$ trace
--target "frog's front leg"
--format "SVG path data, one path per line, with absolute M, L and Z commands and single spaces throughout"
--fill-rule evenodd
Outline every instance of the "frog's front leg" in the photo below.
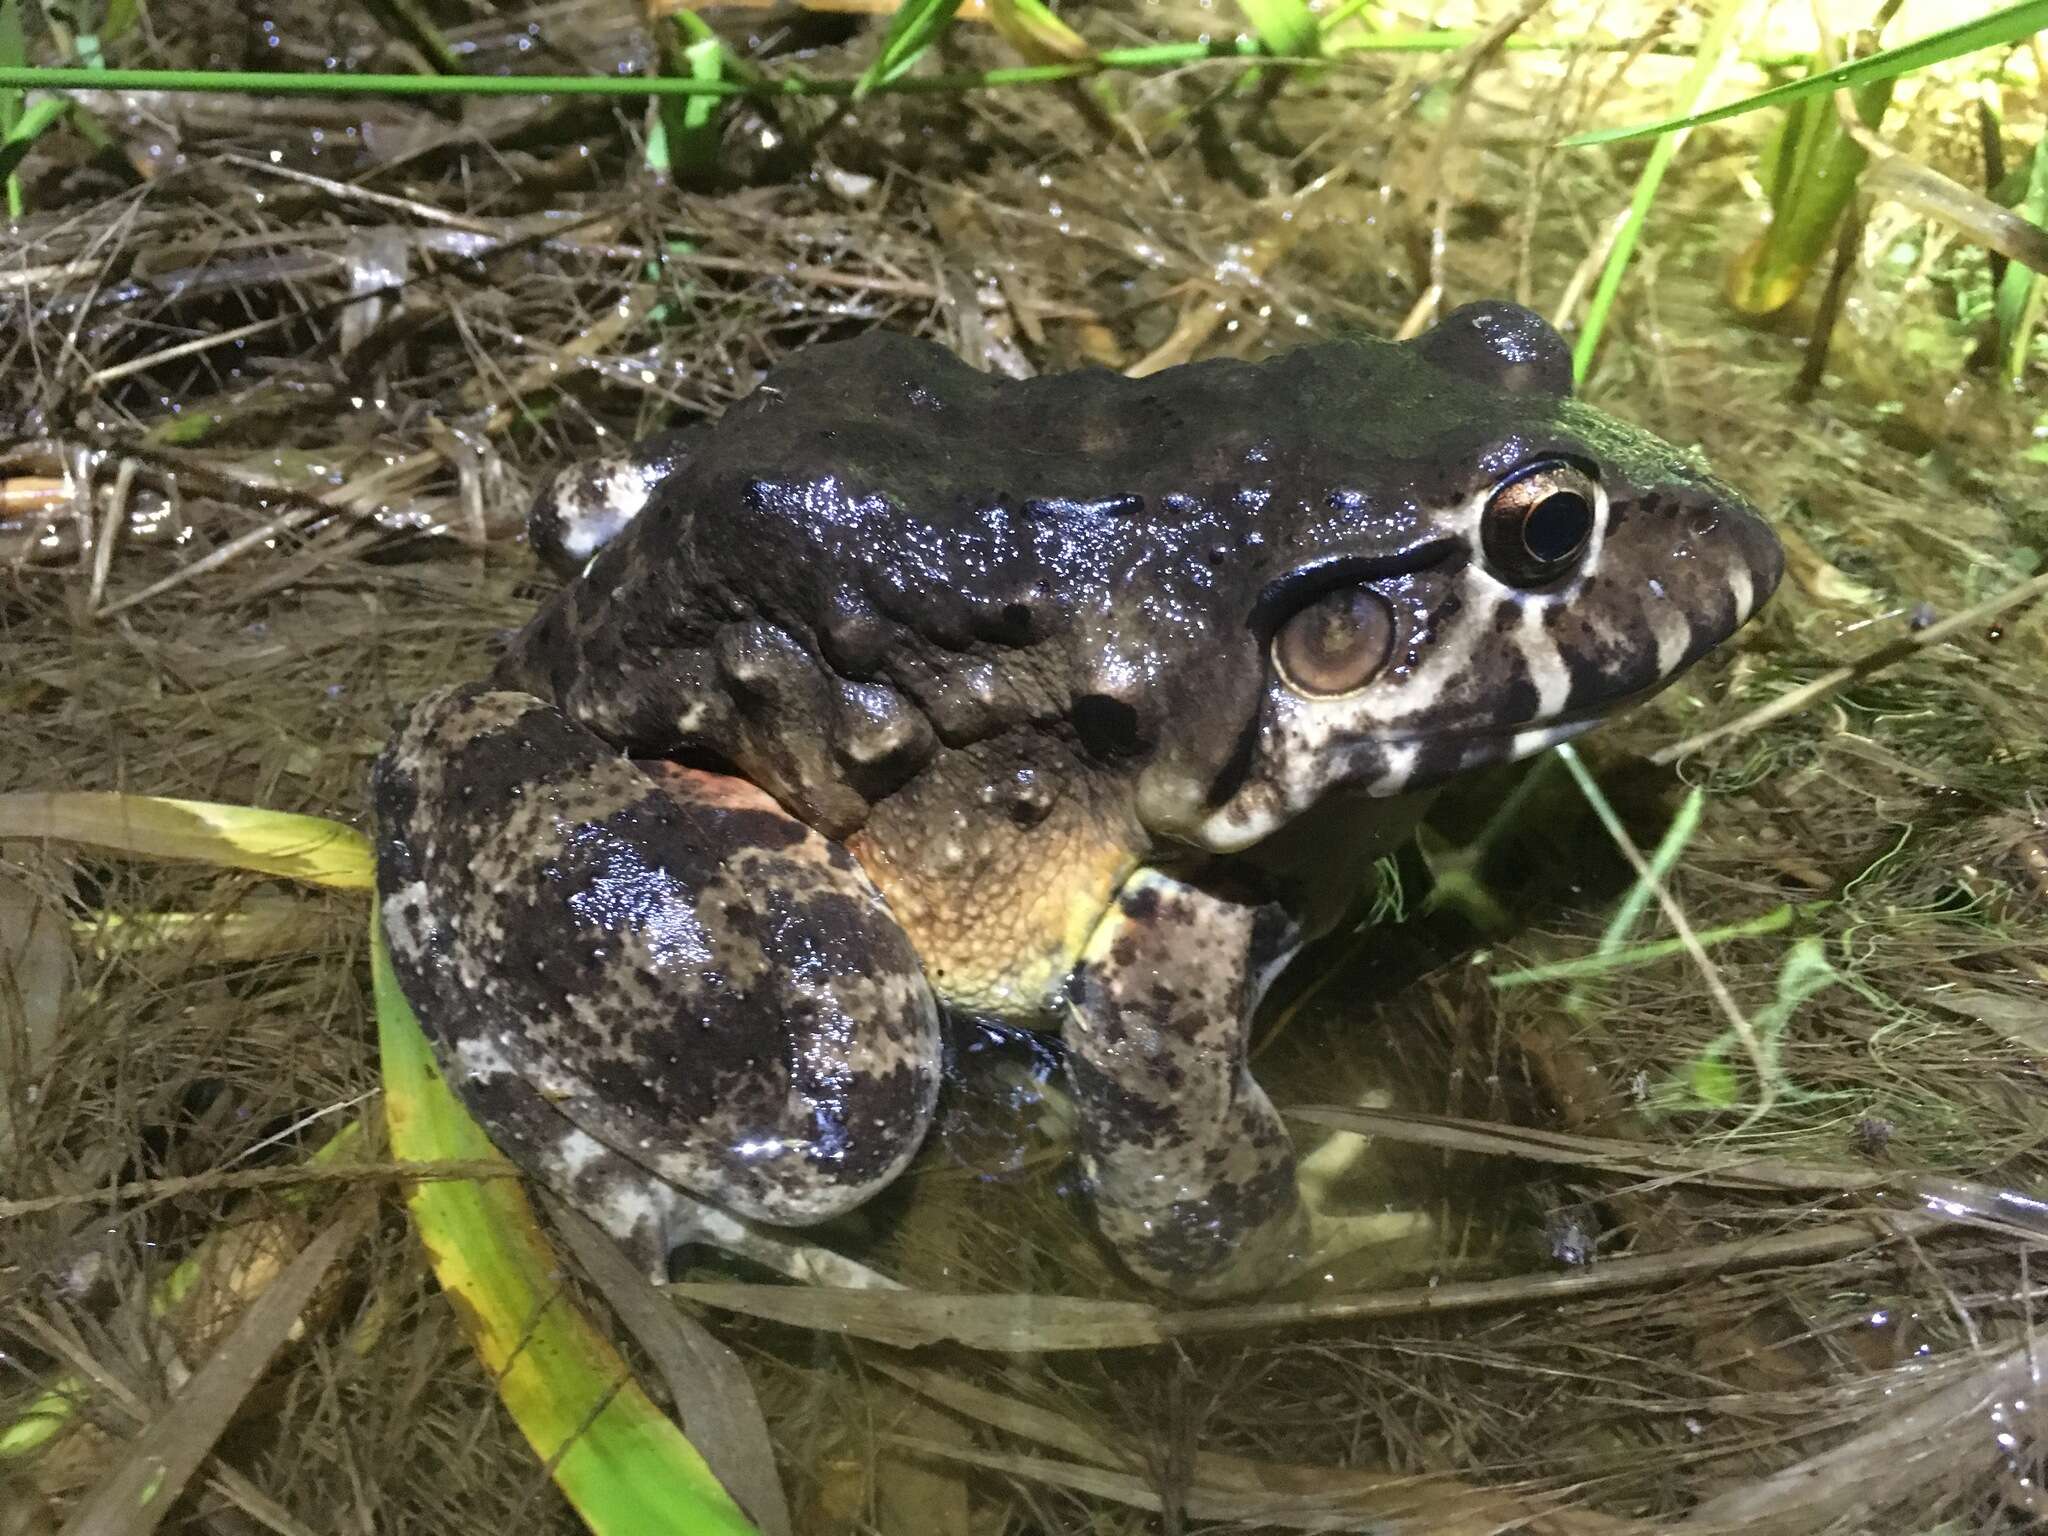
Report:
M 1101 1231 L 1127 1267 L 1152 1284 L 1184 1294 L 1215 1295 L 1256 1288 L 1284 1277 L 1307 1245 L 1308 1223 L 1297 1187 L 1294 1148 L 1279 1115 L 1247 1067 L 1249 1023 L 1265 986 L 1299 945 L 1299 932 L 1282 908 L 1144 868 L 1133 874 L 1097 927 L 1072 978 L 1065 1038 L 1078 1115 L 1080 1152 Z
M 472 686 L 436 694 L 419 705 L 374 772 L 380 907 L 395 969 L 450 1078 L 506 1153 L 658 1267 L 697 1209 L 679 1190 L 778 1226 L 819 1221 L 858 1205 L 899 1173 L 924 1136 L 934 1110 L 941 1053 L 936 1006 L 909 942 L 855 860 L 739 778 L 629 761 L 537 696 Z

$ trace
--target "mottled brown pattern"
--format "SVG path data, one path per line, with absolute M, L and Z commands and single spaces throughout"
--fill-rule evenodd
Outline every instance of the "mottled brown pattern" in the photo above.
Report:
M 1293 1146 L 1275 1110 L 1247 1066 L 1248 1039 L 1261 975 L 1273 973 L 1299 938 L 1281 910 L 1145 869 L 1134 875 L 1092 937 L 1072 979 L 1064 1038 L 1077 1109 L 1082 1163 L 1102 1233 L 1130 1268 L 1154 1284 L 1187 1294 L 1225 1294 L 1272 1282 L 1303 1256 L 1308 1224 L 1296 1189 Z
M 894 1176 L 921 1140 L 935 1102 L 938 1053 L 936 1010 L 912 949 L 855 861 L 748 785 L 664 766 L 652 777 L 531 696 L 469 689 L 438 693 L 421 704 L 376 771 L 380 896 L 395 964 L 456 1086 L 474 1096 L 507 1076 L 532 1089 L 566 1134 L 573 1125 L 653 1175 L 757 1217 L 787 1224 L 823 1218 L 860 1202 Z M 539 1105 L 521 1112 L 524 1139 L 546 1150 Z

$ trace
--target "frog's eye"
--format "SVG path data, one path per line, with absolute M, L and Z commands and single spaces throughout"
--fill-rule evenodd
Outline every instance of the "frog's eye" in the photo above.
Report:
M 1481 533 L 1485 562 L 1498 578 L 1515 585 L 1541 585 L 1556 580 L 1572 567 L 1590 542 L 1596 521 L 1597 489 L 1591 476 L 1568 463 L 1551 459 L 1526 468 L 1495 489 L 1484 508 Z
M 1278 628 L 1272 643 L 1273 662 L 1283 681 L 1296 692 L 1311 697 L 1332 697 L 1353 692 L 1367 685 L 1383 668 L 1392 650 L 1395 625 L 1391 608 L 1382 596 L 1362 585 L 1329 592 L 1295 613 Z

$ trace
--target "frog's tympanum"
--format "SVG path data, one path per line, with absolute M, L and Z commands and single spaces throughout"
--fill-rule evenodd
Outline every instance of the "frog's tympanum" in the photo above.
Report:
M 944 1013 L 1030 1021 L 1062 1034 L 1086 1185 L 1104 1238 L 1137 1276 L 1191 1295 L 1262 1285 L 1302 1254 L 1306 1221 L 1287 1130 L 1246 1066 L 1249 1020 L 1266 984 L 1303 943 L 1326 931 L 1445 779 L 1557 744 L 1666 684 L 1740 627 L 1779 580 L 1780 546 L 1750 506 L 1680 451 L 1573 400 L 1560 337 L 1530 312 L 1493 302 L 1463 308 L 1411 343 L 1335 340 L 1258 362 L 1204 361 L 1135 381 L 1101 370 L 1016 382 L 978 374 L 933 344 L 878 332 L 797 355 L 712 425 L 668 435 L 621 461 L 566 474 L 536 512 L 535 538 L 585 569 L 522 630 L 488 681 L 433 694 L 416 708 L 375 771 L 380 901 L 393 962 L 453 1082 L 508 1154 L 657 1265 L 701 1198 L 766 1224 L 810 1224 L 858 1206 L 902 1172 L 933 1120 Z

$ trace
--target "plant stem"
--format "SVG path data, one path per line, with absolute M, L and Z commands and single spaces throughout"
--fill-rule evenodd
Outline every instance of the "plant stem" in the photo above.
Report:
M 620 75 L 436 75 L 0 67 L 0 90 L 97 91 L 146 90 L 180 93 L 331 96 L 568 95 L 615 97 L 684 96 L 749 97 L 853 96 L 858 82 L 850 78 L 821 78 L 796 74 L 743 81 Z M 1209 62 L 1230 62 L 1242 68 L 1328 68 L 1336 55 L 1375 53 L 1445 53 L 1468 46 L 1482 35 L 1473 31 L 1421 31 L 1361 35 L 1329 41 L 1321 58 L 1279 57 L 1267 54 L 1250 38 L 1154 44 L 1098 51 L 1091 59 L 897 78 L 875 87 L 871 94 L 936 93 L 1060 83 L 1105 72 L 1166 70 Z M 1613 51 L 1624 45 L 1512 38 L 1504 46 L 1514 52 Z

